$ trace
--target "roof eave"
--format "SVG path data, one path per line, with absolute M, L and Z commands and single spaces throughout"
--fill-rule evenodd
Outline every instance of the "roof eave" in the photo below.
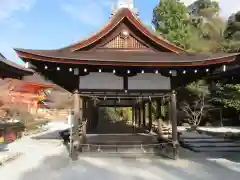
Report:
M 229 63 L 235 61 L 236 57 L 240 53 L 230 54 L 228 56 L 205 59 L 197 61 L 187 62 L 160 62 L 152 61 L 142 62 L 130 61 L 126 62 L 120 61 L 110 61 L 98 60 L 100 61 L 92 60 L 86 60 L 76 59 L 64 58 L 50 57 L 42 56 L 25 52 L 15 49 L 15 50 L 19 56 L 21 58 L 25 61 L 26 58 L 30 61 L 36 61 L 51 62 L 65 64 L 76 64 L 81 65 L 79 64 L 88 65 L 97 65 L 102 66 L 100 65 L 119 66 L 133 66 L 137 67 L 137 66 L 158 67 L 184 67 L 205 66 L 217 64 Z
M 27 69 L 23 67 L 21 67 L 13 62 L 10 63 L 10 61 L 6 59 L 1 59 L 0 63 L 4 65 L 3 66 L 11 72 L 13 77 L 15 77 L 29 75 L 33 74 L 34 72 L 33 70 Z

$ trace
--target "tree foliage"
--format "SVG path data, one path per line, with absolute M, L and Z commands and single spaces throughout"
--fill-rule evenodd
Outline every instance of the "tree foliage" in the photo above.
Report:
M 199 125 L 202 119 L 206 112 L 206 109 L 205 109 L 208 104 L 210 96 L 210 92 L 208 84 L 203 80 L 198 80 L 198 81 L 188 84 L 183 90 L 187 91 L 187 93 L 188 97 L 185 97 L 180 104 L 180 106 L 181 110 L 185 113 L 186 117 L 186 119 L 190 125 L 195 127 Z
M 216 91 L 214 99 L 214 101 L 222 104 L 227 108 L 232 108 L 236 110 L 236 111 L 240 111 L 240 84 L 225 84 L 217 83 L 215 91 Z
M 239 41 L 240 41 L 240 11 L 236 12 L 238 13 L 231 15 L 233 16 L 230 16 L 227 23 L 227 27 L 225 31 L 225 37 L 228 39 Z
M 198 97 L 202 97 L 202 96 L 206 97 L 210 95 L 210 92 L 208 84 L 207 85 L 206 81 L 202 80 L 197 80 L 199 81 L 195 81 L 191 83 L 186 86 L 186 89 L 190 92 L 195 96 Z
M 198 0 L 188 7 L 183 4 L 177 0 L 161 0 L 159 4 L 154 8 L 153 14 L 153 18 L 152 22 L 157 32 L 163 34 L 168 40 L 181 47 L 191 52 L 237 52 L 239 49 L 239 43 L 235 41 L 238 36 L 239 19 L 238 13 L 235 15 L 229 18 L 228 23 L 227 23 L 221 18 L 220 13 L 220 7 L 218 1 L 208 0 Z M 234 40 L 229 38 L 227 39 L 226 33 L 229 36 L 235 36 Z
M 198 16 L 198 17 L 200 16 L 208 18 L 210 18 L 217 14 L 218 14 L 219 10 L 220 12 L 220 7 L 218 2 L 217 1 L 207 0 L 199 0 L 195 1 L 191 6 L 191 10 L 192 9 L 191 13 Z
M 181 47 L 186 49 L 189 48 L 189 40 L 191 31 L 191 27 L 189 23 L 189 19 L 188 12 L 186 8 L 183 3 L 182 3 L 178 0 L 161 0 L 159 4 L 154 8 L 153 13 L 153 18 L 152 22 L 156 30 L 156 31 L 161 33 L 170 41 Z
M 199 50 L 205 52 L 214 52 L 223 51 L 224 49 L 221 44 L 225 41 L 223 34 L 225 29 L 226 24 L 224 20 L 219 16 L 220 8 L 218 2 L 209 0 L 199 0 L 197 1 L 191 5 L 190 18 L 191 16 L 192 23 L 197 29 L 199 33 L 198 41 L 202 42 L 202 44 L 196 43 L 193 44 L 193 49 L 199 51 Z M 198 48 L 195 47 L 197 46 Z
M 236 52 L 240 52 L 240 11 L 236 12 L 238 13 L 231 15 L 228 20 L 226 30 L 225 28 L 224 36 L 227 40 L 223 45 L 226 51 L 231 53 Z

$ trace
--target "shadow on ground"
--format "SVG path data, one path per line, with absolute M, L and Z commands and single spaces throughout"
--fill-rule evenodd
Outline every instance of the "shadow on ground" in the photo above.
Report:
M 57 139 L 61 139 L 60 135 L 58 134 L 62 131 L 64 130 L 56 130 L 54 131 L 46 132 L 46 133 L 38 135 L 32 137 L 32 139 L 39 140 L 47 139 L 52 140 Z
M 173 180 L 184 180 L 188 179 L 199 180 L 204 180 L 208 179 L 215 180 L 223 179 L 234 180 L 238 179 L 239 173 L 223 168 L 203 159 L 195 158 L 182 159 L 174 161 L 172 160 L 167 160 L 159 158 L 133 158 L 99 157 L 88 157 L 90 156 L 81 157 L 76 161 L 72 161 L 64 154 L 60 154 L 60 155 L 48 157 L 43 160 L 37 168 L 28 171 L 23 174 L 21 180 L 26 180 L 39 179 L 52 180 L 58 179 L 59 180 L 66 179 L 70 180 L 83 179 L 100 179 L 109 180 L 116 179 L 156 180 L 166 179 Z

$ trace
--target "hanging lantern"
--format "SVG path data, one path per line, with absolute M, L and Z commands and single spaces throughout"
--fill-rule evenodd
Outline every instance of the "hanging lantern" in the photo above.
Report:
M 74 70 L 74 75 L 77 75 L 75 76 L 79 75 L 79 70 L 80 69 L 76 68 Z
M 223 72 L 227 71 L 226 70 L 226 65 L 223 65 Z

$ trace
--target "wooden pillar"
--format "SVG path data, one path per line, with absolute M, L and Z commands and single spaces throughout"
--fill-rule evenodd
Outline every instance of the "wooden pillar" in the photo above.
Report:
M 142 127 L 143 121 L 143 115 L 142 102 L 139 104 L 139 119 L 140 123 L 139 126 Z
M 132 107 L 132 123 L 133 127 L 135 123 L 135 109 L 133 105 Z
M 171 103 L 172 105 L 171 101 L 171 99 L 168 103 L 168 123 L 169 125 L 172 119 L 171 114 L 171 108 L 172 110 Z
M 98 106 L 94 104 L 94 120 L 96 125 L 96 129 L 99 124 L 99 106 Z
M 158 127 L 158 135 L 161 136 L 162 134 L 162 126 L 161 111 L 161 100 L 159 97 L 156 101 L 156 107 L 157 105 L 156 110 L 156 115 Z
M 145 127 L 146 125 L 146 117 L 145 104 L 146 103 L 142 102 L 141 107 L 142 114 L 141 112 L 142 116 L 142 126 Z
M 150 100 L 148 103 L 148 114 L 149 122 L 149 126 L 148 129 L 149 127 L 149 132 L 151 132 L 152 128 L 152 103 Z
M 134 115 L 135 113 L 134 117 L 135 115 L 134 124 L 136 128 L 138 121 L 138 116 L 137 105 L 135 105 L 134 108 Z
M 87 104 L 87 98 L 83 98 L 83 113 L 82 118 L 83 116 L 83 121 L 87 121 L 88 120 L 87 115 L 87 109 L 88 111 Z
M 91 119 L 91 115 L 90 117 L 91 112 L 90 114 L 91 110 L 89 106 L 90 102 L 89 103 L 89 98 L 85 98 L 85 104 L 84 102 L 85 110 L 85 119 L 87 122 L 87 132 L 90 130 L 92 125 L 90 124 L 92 124 Z
M 87 140 L 87 131 L 88 125 L 87 110 L 87 100 L 86 98 L 82 98 L 82 121 L 83 125 L 82 130 L 83 142 L 81 142 L 85 144 Z
M 172 140 L 174 141 L 178 141 L 177 134 L 177 114 L 176 99 L 176 93 L 174 90 L 171 95 L 171 113 L 172 129 Z
M 175 160 L 178 156 L 178 147 L 179 145 L 178 140 L 177 123 L 177 113 L 176 96 L 176 92 L 174 91 L 172 91 L 171 98 L 171 116 L 172 120 L 171 118 L 172 124 L 172 133 L 173 149 L 173 156 Z
M 135 106 L 132 106 L 132 122 L 133 134 L 135 132 L 136 120 L 136 111 Z
M 139 103 L 137 108 L 138 110 L 138 127 L 142 126 L 141 125 L 141 110 L 140 105 Z
M 80 123 L 82 115 L 82 104 L 81 99 L 77 91 L 75 91 L 73 97 L 74 95 L 74 126 L 78 126 Z
M 80 97 L 78 91 L 75 91 L 73 95 L 73 112 L 74 116 L 73 123 L 73 127 L 71 128 L 70 137 L 70 155 L 71 155 L 75 154 L 75 150 L 79 150 L 81 143 L 80 133 L 79 130 L 79 126 L 81 122 L 82 118 L 82 102 Z

